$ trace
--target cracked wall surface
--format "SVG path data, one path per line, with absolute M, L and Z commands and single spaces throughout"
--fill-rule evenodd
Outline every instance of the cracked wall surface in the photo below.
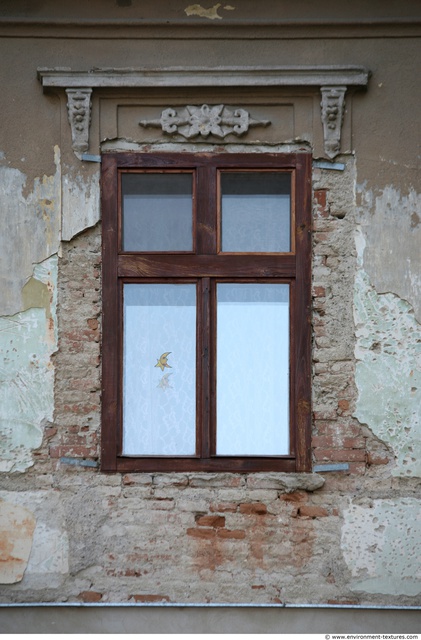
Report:
M 92 0 L 83 10 L 71 2 L 46 2 L 0 29 L 1 64 L 5 79 L 0 99 L 2 130 L 0 161 L 0 494 L 0 597 L 3 602 L 149 603 L 174 602 L 420 606 L 421 350 L 421 202 L 417 180 L 417 143 L 414 131 L 420 86 L 412 70 L 419 50 L 410 25 L 397 20 L 406 15 L 404 1 L 393 23 L 375 21 L 370 21 L 370 2 L 359 8 L 368 18 L 364 30 L 344 24 L 356 10 L 337 8 L 335 25 L 308 24 L 308 14 L 287 25 L 273 2 L 231 4 L 174 2 L 144 6 L 134 2 L 102 3 Z M 318 162 L 323 143 L 319 90 L 261 88 L 261 93 L 242 87 L 219 91 L 213 88 L 93 90 L 89 154 L 113 151 L 293 152 L 313 150 L 313 253 L 312 257 L 313 461 L 322 471 L 298 476 L 272 473 L 240 474 L 102 474 L 98 469 L 101 447 L 101 244 L 99 163 L 80 160 L 73 151 L 64 90 L 44 94 L 35 74 L 38 67 L 82 69 L 194 66 L 297 66 L 362 65 L 372 72 L 366 92 L 347 92 L 341 153 L 334 165 Z M 257 109 L 271 110 L 272 125 L 241 142 L 179 142 L 160 133 L 144 139 L 139 120 L 180 104 L 243 104 Z M 312 19 L 331 14 L 322 1 Z M 299 6 L 283 3 L 291 21 Z M 109 25 L 93 24 L 98 12 Z M 38 25 L 34 11 L 44 18 Z
M 0 454 L 0 470 L 4 472 L 23 471 L 34 464 L 32 452 L 41 445 L 45 425 L 53 420 L 54 404 L 54 373 L 51 358 L 57 347 L 57 325 L 56 314 L 57 292 L 57 256 L 55 255 L 35 266 L 32 277 L 24 289 L 23 300 L 30 307 L 12 316 L 0 316 L 0 404 L 1 408 L 0 429 L 0 436 L 2 443 Z
M 378 499 L 365 506 L 353 503 L 344 512 L 344 520 L 341 544 L 345 559 L 352 576 L 351 588 L 356 591 L 395 595 L 404 594 L 410 596 L 415 596 L 421 594 L 421 505 L 419 500 L 414 498 L 404 498 L 399 500 L 393 499 Z

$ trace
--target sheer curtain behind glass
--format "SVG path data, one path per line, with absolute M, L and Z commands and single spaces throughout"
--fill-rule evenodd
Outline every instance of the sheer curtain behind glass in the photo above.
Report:
M 284 455 L 289 453 L 289 284 L 219 284 L 217 291 L 217 455 Z
M 194 455 L 196 439 L 196 288 L 194 284 L 125 284 L 124 289 L 123 397 L 123 455 Z

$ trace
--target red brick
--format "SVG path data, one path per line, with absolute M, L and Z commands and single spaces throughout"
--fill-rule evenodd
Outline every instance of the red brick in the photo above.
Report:
M 370 465 L 385 465 L 389 463 L 389 459 L 386 457 L 382 457 L 375 454 L 369 452 L 367 455 L 367 464 Z
M 319 517 L 324 517 L 328 516 L 328 512 L 325 508 L 317 506 L 304 505 L 299 508 L 298 513 L 299 516 L 314 518 Z
M 92 591 L 82 591 L 79 595 L 78 597 L 84 602 L 99 602 L 102 598 L 103 593 Z
M 267 508 L 265 504 L 259 503 L 241 503 L 240 506 L 240 513 L 254 515 L 262 515 L 267 513 Z
M 87 320 L 87 323 L 90 329 L 94 331 L 98 329 L 98 320 L 95 318 L 91 318 Z
M 237 503 L 212 503 L 210 506 L 210 511 L 213 512 L 230 512 L 234 513 L 237 511 L 238 505 Z
M 199 526 L 211 527 L 216 528 L 225 527 L 225 517 L 221 516 L 212 516 L 208 515 L 206 516 L 198 516 L 196 519 L 196 524 Z
M 322 461 L 331 461 L 346 462 L 348 461 L 361 462 L 366 460 L 366 453 L 364 449 L 343 449 L 339 450 L 335 449 L 315 449 L 314 454 L 316 459 Z
M 187 529 L 187 535 L 188 535 L 195 538 L 204 539 L 212 539 L 216 536 L 216 531 L 213 529 L 206 529 L 191 528 Z
M 332 435 L 326 435 L 324 436 L 313 436 L 312 439 L 312 446 L 315 448 L 325 448 L 329 447 L 329 448 L 334 446 L 334 439 Z
M 305 492 L 301 491 L 296 491 L 291 493 L 282 495 L 281 494 L 280 499 L 286 502 L 290 502 L 294 503 L 307 501 L 308 497 L 308 496 Z
M 314 286 L 312 290 L 313 296 L 316 297 L 325 297 L 326 295 L 326 291 L 324 287 L 320 286 Z
M 344 399 L 340 399 L 338 403 L 338 407 L 342 410 L 346 411 L 348 410 L 350 405 L 348 400 Z
M 50 456 L 53 458 L 68 457 L 78 457 L 87 458 L 95 456 L 97 455 L 96 447 L 86 447 L 78 445 L 59 445 L 57 446 L 51 446 L 49 449 Z
M 133 594 L 128 597 L 136 602 L 152 603 L 153 602 L 170 602 L 170 598 L 168 596 L 159 594 Z
M 247 536 L 246 535 L 244 530 L 234 530 L 220 529 L 216 531 L 219 538 L 226 539 L 243 539 Z

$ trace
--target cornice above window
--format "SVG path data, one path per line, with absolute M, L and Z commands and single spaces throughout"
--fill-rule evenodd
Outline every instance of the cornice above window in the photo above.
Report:
M 89 149 L 89 133 L 91 114 L 91 101 L 92 91 L 96 89 L 111 89 L 182 88 L 186 87 L 205 88 L 234 88 L 238 87 L 261 88 L 270 87 L 277 88 L 290 87 L 319 89 L 321 93 L 321 118 L 323 126 L 324 150 L 327 157 L 333 158 L 341 151 L 341 131 L 345 105 L 345 93 L 350 88 L 364 88 L 368 85 L 369 71 L 363 67 L 349 66 L 314 66 L 285 67 L 226 66 L 213 68 L 191 67 L 177 67 L 156 69 L 108 68 L 85 71 L 73 71 L 67 68 L 38 68 L 38 77 L 45 91 L 56 89 L 65 89 L 68 97 L 68 112 L 72 135 L 72 146 L 78 156 Z

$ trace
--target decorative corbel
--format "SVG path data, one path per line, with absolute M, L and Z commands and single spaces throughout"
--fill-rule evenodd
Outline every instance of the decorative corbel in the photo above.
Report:
M 340 152 L 341 146 L 341 131 L 344 113 L 346 86 L 323 86 L 321 89 L 322 98 L 321 103 L 321 115 L 323 127 L 324 139 L 324 149 L 327 156 L 332 159 Z
M 72 148 L 77 155 L 87 151 L 89 147 L 89 130 L 91 118 L 91 100 L 92 88 L 67 88 L 66 92 L 68 99 L 67 105 L 69 121 L 71 127 L 72 139 Z

